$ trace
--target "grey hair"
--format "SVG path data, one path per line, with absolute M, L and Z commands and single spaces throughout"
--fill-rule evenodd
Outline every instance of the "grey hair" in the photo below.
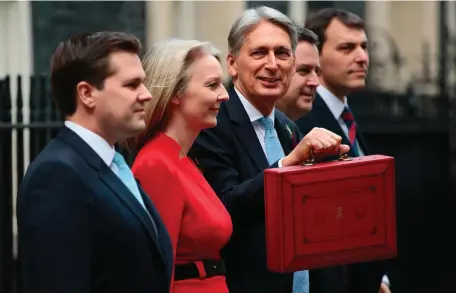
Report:
M 297 30 L 291 19 L 284 14 L 277 10 L 266 6 L 261 6 L 244 10 L 240 17 L 236 19 L 231 28 L 228 37 L 228 42 L 229 52 L 235 56 L 237 56 L 244 41 L 245 34 L 252 29 L 259 23 L 262 21 L 267 21 L 282 27 L 288 34 L 290 38 L 292 46 L 292 50 L 294 53 L 297 45 Z

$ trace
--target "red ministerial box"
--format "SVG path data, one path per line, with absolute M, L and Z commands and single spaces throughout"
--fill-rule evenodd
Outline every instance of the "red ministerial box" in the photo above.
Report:
M 319 163 L 309 166 L 298 166 L 269 169 L 265 170 L 265 198 L 267 265 L 270 270 L 278 272 L 292 272 L 300 270 L 334 266 L 367 261 L 391 258 L 397 255 L 395 196 L 395 173 L 394 158 L 381 155 L 373 155 L 343 160 Z

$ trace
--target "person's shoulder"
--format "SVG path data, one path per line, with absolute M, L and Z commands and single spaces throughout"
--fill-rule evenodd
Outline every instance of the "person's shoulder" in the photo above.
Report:
M 47 167 L 51 167 L 62 166 L 66 168 L 72 169 L 76 164 L 76 162 L 80 161 L 80 157 L 74 149 L 64 143 L 61 143 L 59 140 L 53 139 L 41 150 L 33 160 L 26 171 L 32 172 L 37 169 L 42 169 Z
M 62 186 L 66 186 L 71 189 L 74 184 L 80 187 L 85 184 L 86 180 L 83 177 L 87 176 L 87 170 L 82 170 L 77 167 L 81 162 L 81 159 L 76 152 L 65 146 L 54 142 L 51 142 L 36 156 L 28 167 L 26 172 L 21 182 L 20 194 L 26 193 L 30 191 L 43 189 L 56 190 Z
M 315 127 L 317 127 L 321 126 L 321 124 L 318 119 L 318 115 L 317 110 L 313 109 L 298 119 L 295 122 L 297 126 L 303 134 L 305 134 Z
M 295 130 L 298 129 L 298 128 L 295 122 L 292 120 L 282 112 L 280 110 L 276 109 L 275 112 L 275 116 L 278 121 L 286 127 L 289 128 L 291 128 L 291 130 Z
M 287 116 L 281 111 L 276 108 L 274 111 L 275 111 L 275 115 L 276 117 L 281 123 L 294 124 L 294 122 Z
M 132 165 L 132 171 L 136 177 L 147 178 L 158 175 L 170 174 L 178 163 L 179 157 L 178 159 L 179 152 L 177 143 L 171 141 L 171 138 L 167 138 L 161 134 L 153 138 L 142 147 L 137 154 Z

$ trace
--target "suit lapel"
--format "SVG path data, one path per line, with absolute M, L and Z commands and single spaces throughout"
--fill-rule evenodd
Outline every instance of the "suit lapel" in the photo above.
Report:
M 168 272 L 172 272 L 172 267 L 170 266 L 173 262 L 172 257 L 172 252 L 165 249 L 172 246 L 171 244 L 168 232 L 162 224 L 161 225 L 162 221 L 157 210 L 151 201 L 149 197 L 144 191 L 140 185 L 138 181 L 137 182 L 138 186 L 145 205 L 149 213 L 156 225 L 158 236 L 156 239 L 161 245 L 157 244 L 160 252 L 164 261 L 164 263 L 168 270 Z M 169 277 L 171 278 L 171 273 Z
M 283 149 L 285 156 L 289 154 L 292 150 L 294 147 L 292 144 L 293 131 L 292 127 L 287 125 L 286 121 L 283 118 L 281 113 L 276 109 L 275 112 L 275 127 L 278 137 Z
M 350 145 L 350 142 L 340 125 L 338 120 L 334 116 L 324 101 L 317 92 L 315 99 L 313 113 L 316 117 L 317 121 L 320 121 L 319 126 L 327 129 L 341 136 L 342 138 L 342 144 Z M 350 148 L 349 155 L 352 156 L 356 156 Z
M 83 141 L 80 137 L 71 130 L 64 126 L 58 134 L 58 137 L 63 140 L 76 150 L 76 152 L 80 153 L 81 157 L 85 159 L 88 164 L 96 170 L 97 170 L 101 180 L 103 181 L 105 185 L 111 189 L 113 193 L 142 224 L 144 227 L 148 236 L 157 247 L 159 249 L 156 235 L 152 226 L 152 224 L 147 214 L 141 205 L 130 191 L 88 144 Z
M 112 190 L 115 195 L 135 216 L 141 223 L 145 226 L 147 233 L 154 242 L 158 246 L 157 240 L 157 236 L 153 227 L 150 219 L 144 209 L 138 201 L 126 186 L 122 182 L 112 171 L 108 166 L 99 170 L 100 177 L 105 184 Z
M 317 93 L 314 104 L 314 108 L 312 112 L 315 110 L 314 114 L 317 120 L 321 122 L 320 126 L 325 128 L 341 136 L 342 138 L 342 143 L 345 144 L 350 145 L 349 139 L 345 134 L 339 123 L 335 118 L 322 98 Z M 357 123 L 357 137 L 358 143 L 362 150 L 366 156 L 368 152 L 367 146 L 361 133 L 359 125 Z M 355 157 L 355 153 L 351 150 L 349 152 L 349 156 Z M 356 122 L 356 116 L 355 118 L 355 124 Z
M 321 126 L 337 134 L 342 136 L 343 140 L 343 143 L 350 143 L 339 123 L 334 116 L 324 101 L 317 92 L 315 99 L 313 112 L 315 109 L 314 115 L 316 116 L 317 120 L 321 122 Z
M 230 99 L 226 103 L 228 114 L 233 124 L 236 136 L 238 137 L 241 143 L 245 148 L 247 154 L 251 157 L 258 169 L 263 170 L 270 166 L 269 165 L 267 159 L 262 150 L 261 144 L 258 140 L 256 133 L 245 109 L 235 91 L 233 86 L 229 92 Z

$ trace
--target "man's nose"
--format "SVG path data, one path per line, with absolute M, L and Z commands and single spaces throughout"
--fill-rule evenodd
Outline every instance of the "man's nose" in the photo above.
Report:
M 369 58 L 367 50 L 364 48 L 360 47 L 359 49 L 358 47 L 356 54 L 355 61 L 361 63 L 367 63 Z
M 138 98 L 139 100 L 145 102 L 143 101 L 148 101 L 152 99 L 152 96 L 148 89 L 146 88 L 144 84 L 141 87 L 141 93 L 140 93 Z
M 276 57 L 274 53 L 275 52 L 272 52 L 268 54 L 267 59 L 266 68 L 270 70 L 274 70 L 278 69 L 277 63 L 276 61 Z
M 317 87 L 319 84 L 319 79 L 318 75 L 315 70 L 314 70 L 308 77 L 306 81 L 306 85 L 310 87 Z

